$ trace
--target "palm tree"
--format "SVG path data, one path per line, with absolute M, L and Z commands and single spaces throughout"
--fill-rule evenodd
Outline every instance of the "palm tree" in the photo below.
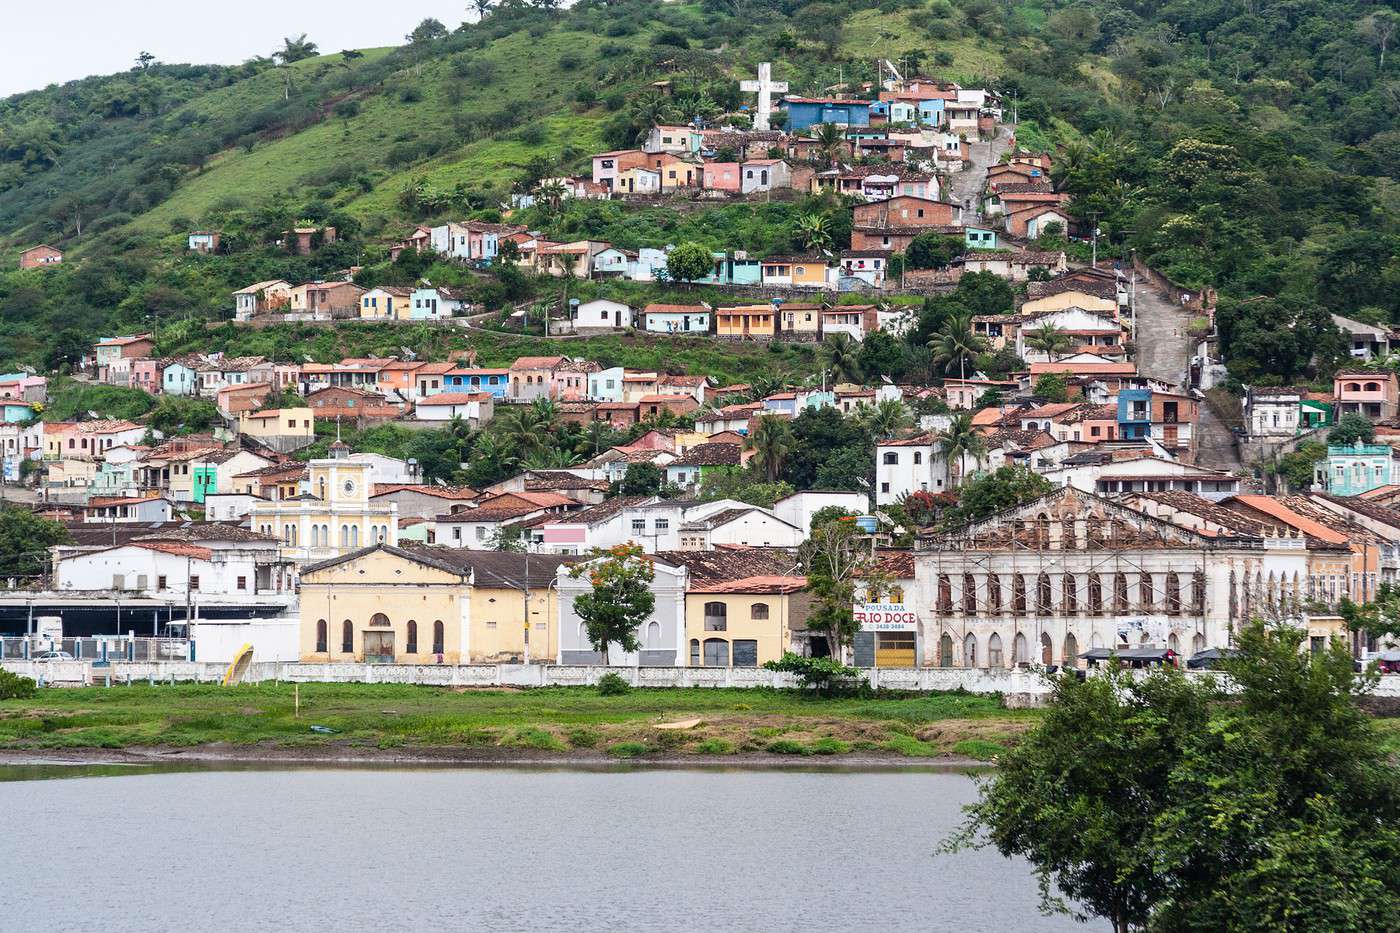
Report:
M 669 101 L 658 91 L 648 91 L 633 98 L 629 105 L 629 113 L 633 126 L 637 128 L 637 139 L 642 142 L 654 127 L 664 120 L 664 115 L 669 107 Z
M 305 32 L 294 38 L 284 36 L 284 47 L 274 52 L 273 57 L 280 60 L 283 64 L 288 64 L 315 56 L 318 52 L 316 43 L 309 41 Z
M 987 342 L 973 331 L 971 312 L 961 312 L 949 316 L 940 330 L 933 335 L 928 344 L 933 354 L 933 365 L 941 368 L 946 375 L 955 371 L 965 378 L 967 367 L 973 363 L 977 354 L 985 351 Z
M 814 211 L 801 215 L 796 221 L 796 233 L 806 249 L 816 251 L 824 251 L 831 247 L 832 237 L 829 219 L 826 215 Z
M 562 205 L 563 201 L 567 196 L 567 190 L 561 181 L 557 178 L 551 178 L 538 184 L 535 188 L 534 193 L 539 200 L 547 209 L 551 215 L 556 214 Z
M 887 398 L 882 400 L 869 410 L 866 416 L 866 424 L 871 433 L 876 439 L 883 440 L 894 437 L 913 424 L 913 417 L 907 406 L 898 399 Z
M 545 449 L 548 432 L 537 420 L 530 408 L 515 408 L 499 419 L 500 427 L 500 441 L 503 448 L 508 451 L 519 461 Z
M 833 382 L 849 382 L 859 384 L 863 378 L 859 355 L 859 347 L 849 335 L 844 333 L 834 333 L 827 338 L 825 346 L 827 366 L 831 369 Z
M 1026 344 L 1029 348 L 1046 354 L 1052 363 L 1061 355 L 1070 351 L 1073 347 L 1072 338 L 1062 329 L 1050 322 L 1045 322 L 1026 334 L 1024 338 Z
M 956 486 L 961 484 L 963 459 L 967 456 L 973 456 L 979 471 L 986 452 L 986 440 L 976 429 L 973 423 L 971 414 L 965 412 L 956 415 L 939 439 L 939 446 L 951 473 L 957 474 L 951 485 Z
M 607 421 L 592 421 L 585 428 L 576 448 L 577 452 L 582 456 L 591 457 L 598 455 L 603 450 L 612 446 L 617 442 L 619 435 Z
M 787 420 L 774 415 L 762 415 L 753 422 L 745 446 L 753 452 L 753 461 L 764 473 L 769 483 L 776 482 L 791 453 L 793 438 L 791 427 Z
M 842 148 L 846 143 L 845 131 L 837 124 L 831 123 L 823 123 L 816 127 L 812 135 L 827 164 L 835 163 Z
M 575 466 L 583 459 L 574 451 L 556 446 L 534 452 L 524 460 L 523 465 L 532 469 L 565 469 Z
M 534 400 L 530 406 L 530 414 L 540 428 L 546 431 L 553 430 L 558 419 L 559 411 L 557 403 L 551 399 L 543 397 Z

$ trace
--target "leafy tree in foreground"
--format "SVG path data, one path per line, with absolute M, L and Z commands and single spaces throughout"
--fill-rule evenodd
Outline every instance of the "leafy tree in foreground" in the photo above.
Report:
M 1055 680 L 1047 716 L 1000 763 L 960 832 L 945 842 L 945 850 L 984 843 L 1027 858 L 1040 879 L 1043 909 L 1110 919 L 1116 933 L 1129 931 L 1395 930 L 1400 899 L 1400 775 L 1356 698 L 1371 685 L 1354 671 L 1350 654 L 1341 639 L 1318 651 L 1303 651 L 1304 631 L 1255 621 L 1238 633 L 1238 656 L 1225 663 L 1233 690 L 1195 683 L 1172 668 L 1139 679 L 1114 668 L 1081 681 L 1069 673 Z M 1054 896 L 1054 887 L 1074 902 L 1073 907 Z
M 689 282 L 703 278 L 713 270 L 714 261 L 710 251 L 699 243 L 687 242 L 677 245 L 667 256 L 667 274 L 672 281 Z
M 805 572 L 813 601 L 807 625 L 810 630 L 825 634 L 832 658 L 839 658 L 842 647 L 850 644 L 859 626 L 853 613 L 858 584 L 870 589 L 880 590 L 881 585 L 868 554 L 868 546 L 853 521 L 827 521 L 819 527 L 814 523 L 810 537 L 798 550 L 799 561 Z
M 1351 446 L 1359 440 L 1364 443 L 1370 443 L 1374 440 L 1375 432 L 1374 425 L 1364 415 L 1350 413 L 1342 416 L 1328 435 L 1328 444 L 1336 446 Z
M 574 611 L 584 623 L 587 636 L 594 649 L 602 653 L 604 666 L 609 665 L 609 646 L 617 643 L 624 651 L 633 652 L 639 649 L 637 634 L 639 626 L 651 613 L 656 602 L 650 586 L 654 576 L 654 566 L 639 544 L 627 544 L 596 552 L 597 559 L 574 567 L 569 574 L 576 579 L 587 575 L 593 588 L 574 599 Z

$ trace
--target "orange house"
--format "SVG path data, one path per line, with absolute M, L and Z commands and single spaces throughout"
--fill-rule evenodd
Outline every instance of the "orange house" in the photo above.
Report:
M 729 307 L 720 307 L 715 309 L 716 325 L 716 336 L 737 338 L 752 337 L 776 337 L 776 316 L 774 306 L 769 304 Z

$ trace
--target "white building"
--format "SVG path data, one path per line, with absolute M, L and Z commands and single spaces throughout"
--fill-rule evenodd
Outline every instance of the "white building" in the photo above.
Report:
M 1250 387 L 1244 405 L 1245 420 L 1251 438 L 1284 439 L 1291 438 L 1300 432 L 1302 413 L 1301 403 L 1306 396 L 1306 389 L 1294 387 Z
M 587 331 L 591 330 L 608 331 L 624 330 L 632 328 L 632 309 L 626 303 L 605 299 L 598 299 L 578 304 L 571 311 L 572 323 L 576 331 Z
M 641 329 L 656 333 L 685 333 L 708 334 L 711 326 L 711 309 L 707 304 L 679 305 L 654 303 L 646 306 L 641 313 Z
M 84 508 L 83 522 L 91 524 L 130 523 L 150 523 L 171 521 L 174 515 L 174 508 L 171 501 L 158 493 L 151 493 L 146 495 L 109 497 L 92 497 Z
M 283 555 L 299 563 L 327 559 L 377 543 L 398 544 L 398 513 L 396 504 L 376 504 L 371 502 L 373 465 L 367 462 L 348 462 L 340 456 L 308 462 L 308 492 L 291 498 L 256 502 L 249 521 L 254 530 L 281 540 Z
M 882 441 L 876 445 L 876 505 L 883 505 L 899 501 L 904 497 L 915 492 L 939 493 L 951 488 L 948 466 L 939 449 L 937 438 L 931 434 L 922 434 L 906 439 Z
M 207 493 L 204 500 L 206 521 L 241 522 L 251 514 L 256 503 L 266 501 L 261 497 L 248 492 L 231 492 L 227 493 Z
M 144 598 L 186 601 L 208 596 L 250 596 L 285 592 L 291 594 L 293 579 L 291 563 L 280 557 L 276 540 L 200 541 L 138 540 L 105 549 L 58 547 L 55 554 L 55 587 L 62 592 L 128 593 Z
M 798 547 L 806 537 L 805 531 L 796 525 L 776 516 L 772 511 L 753 506 L 738 506 L 711 513 L 685 522 L 680 529 L 680 549 L 685 550 L 710 550 L 722 546 L 767 547 Z
M 474 428 L 484 425 L 492 419 L 494 411 L 494 397 L 488 392 L 443 392 L 418 400 L 415 406 L 415 418 L 420 421 L 449 421 L 455 418 L 461 418 Z
M 776 516 L 801 530 L 804 536 L 810 533 L 812 517 L 823 508 L 836 507 L 857 515 L 866 513 L 869 508 L 869 499 L 866 493 L 847 491 L 834 491 L 810 490 L 792 494 L 776 501 L 772 510 Z
M 639 652 L 625 652 L 616 644 L 610 646 L 608 660 L 611 665 L 634 665 L 648 667 L 672 667 L 685 665 L 685 607 L 688 576 L 686 568 L 658 560 L 653 562 L 654 576 L 651 586 L 655 601 L 652 613 L 638 627 Z M 601 653 L 594 650 L 587 637 L 584 624 L 574 610 L 574 599 L 592 589 L 587 576 L 573 578 L 569 567 L 561 566 L 556 573 L 559 613 L 559 650 L 557 660 L 559 664 L 587 664 L 602 663 Z
M 607 402 L 623 402 L 624 386 L 625 369 L 619 365 L 588 374 L 588 396 L 592 401 Z

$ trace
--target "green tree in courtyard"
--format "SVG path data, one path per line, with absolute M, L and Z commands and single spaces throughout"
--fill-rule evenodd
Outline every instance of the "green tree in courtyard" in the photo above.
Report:
M 1068 401 L 1068 387 L 1064 376 L 1056 373 L 1044 373 L 1037 378 L 1033 387 L 1033 395 L 1042 398 L 1048 403 L 1063 403 Z
M 1038 498 L 1054 490 L 1054 486 L 1044 477 L 1026 467 L 1018 466 L 1002 466 L 993 472 L 979 476 L 958 488 L 958 504 L 944 513 L 943 520 L 944 527 L 954 528 Z
M 593 588 L 574 598 L 574 611 L 584 624 L 588 639 L 594 650 L 601 652 L 604 666 L 610 663 L 609 648 L 613 643 L 630 653 L 639 649 L 637 634 L 640 625 L 653 611 L 655 600 L 651 587 L 654 576 L 654 565 L 639 544 L 625 544 L 595 553 L 595 559 L 572 567 L 570 574 L 575 580 L 587 576 Z

